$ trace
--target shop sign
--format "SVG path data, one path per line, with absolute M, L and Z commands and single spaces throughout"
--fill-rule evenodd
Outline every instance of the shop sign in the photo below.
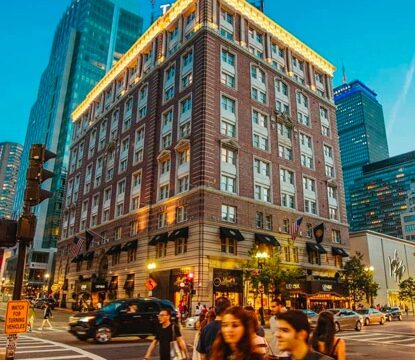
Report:
M 242 277 L 242 271 L 236 270 L 214 269 L 213 274 L 213 281 L 214 291 L 243 292 Z
M 299 283 L 295 283 L 293 284 L 286 284 L 286 289 L 291 290 L 300 290 L 301 286 Z
M 322 290 L 326 292 L 329 292 L 333 290 L 333 285 L 331 284 L 322 284 Z
M 32 269 L 47 269 L 47 265 L 49 264 L 46 263 L 34 262 L 30 262 L 29 264 L 29 268 Z

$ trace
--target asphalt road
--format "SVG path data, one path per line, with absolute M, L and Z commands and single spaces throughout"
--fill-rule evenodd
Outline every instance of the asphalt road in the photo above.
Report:
M 18 342 L 16 359 L 47 360 L 69 359 L 120 360 L 132 360 L 142 359 L 151 339 L 142 340 L 137 338 L 114 338 L 109 344 L 97 344 L 91 341 L 83 342 L 78 340 L 67 332 L 67 320 L 70 314 L 55 310 L 52 322 L 54 328 L 50 330 L 46 329 L 40 332 L 39 328 L 41 321 L 40 311 L 33 332 L 20 337 Z M 411 317 L 400 322 L 398 321 L 389 322 L 384 325 L 373 325 L 363 328 L 362 332 L 350 331 L 342 331 L 338 335 L 346 340 L 347 350 L 347 359 L 355 360 L 370 359 L 378 360 L 389 359 L 415 359 L 415 319 Z M 195 330 L 183 330 L 184 336 L 191 352 Z M 0 338 L 0 347 L 5 346 L 4 338 Z M 155 353 L 153 359 L 159 358 Z

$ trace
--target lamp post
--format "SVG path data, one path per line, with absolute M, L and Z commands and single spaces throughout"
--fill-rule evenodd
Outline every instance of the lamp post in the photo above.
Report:
M 365 269 L 364 269 L 367 273 L 371 275 L 370 279 L 370 283 L 369 283 L 367 288 L 369 297 L 370 297 L 370 307 L 374 308 L 373 295 L 373 291 L 372 287 L 373 277 L 374 267 L 372 266 L 367 266 L 369 267 L 365 267 Z
M 45 285 L 44 287 L 44 291 L 46 291 L 46 295 L 48 295 L 49 285 L 49 281 L 50 275 L 51 274 L 47 273 L 44 276 L 44 281 Z
M 267 251 L 266 250 L 262 251 L 261 252 L 259 248 L 255 255 L 257 259 L 258 263 L 258 269 L 261 276 L 262 272 L 263 266 L 266 260 L 269 256 Z M 265 324 L 264 309 L 263 295 L 265 290 L 263 284 L 261 284 L 261 285 L 258 289 L 260 293 L 260 302 L 261 306 L 260 311 L 260 321 L 262 326 L 266 325 Z

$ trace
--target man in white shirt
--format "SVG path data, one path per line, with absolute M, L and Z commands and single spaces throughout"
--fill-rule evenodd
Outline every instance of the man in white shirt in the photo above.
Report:
M 270 323 L 271 337 L 269 345 L 270 345 L 273 354 L 278 356 L 280 360 L 290 359 L 288 352 L 280 352 L 278 346 L 278 340 L 276 334 L 278 329 L 278 325 L 276 317 L 279 314 L 287 311 L 283 303 L 280 299 L 273 299 L 270 304 L 271 314 Z

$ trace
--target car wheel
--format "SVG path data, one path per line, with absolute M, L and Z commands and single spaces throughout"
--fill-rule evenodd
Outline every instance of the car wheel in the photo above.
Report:
M 139 338 L 141 339 L 145 339 L 149 336 L 145 335 L 139 335 Z
M 335 331 L 336 333 L 340 331 L 340 324 L 337 322 L 335 322 Z
M 385 321 L 385 318 L 382 317 L 380 321 L 380 325 L 384 325 Z
M 362 323 L 359 321 L 357 321 L 355 326 L 355 330 L 357 331 L 361 331 L 362 329 Z
M 366 318 L 364 322 L 365 327 L 366 326 L 369 326 L 370 325 L 370 321 L 369 318 Z
M 95 333 L 95 341 L 102 344 L 105 343 L 109 342 L 111 340 L 112 330 L 107 326 L 99 326 Z
M 390 316 L 386 316 L 386 320 L 390 322 L 392 320 Z
M 85 335 L 76 335 L 76 337 L 77 339 L 83 341 L 85 341 L 89 338 Z
M 402 321 L 403 317 L 402 319 L 402 315 L 399 315 L 398 320 L 401 321 Z

